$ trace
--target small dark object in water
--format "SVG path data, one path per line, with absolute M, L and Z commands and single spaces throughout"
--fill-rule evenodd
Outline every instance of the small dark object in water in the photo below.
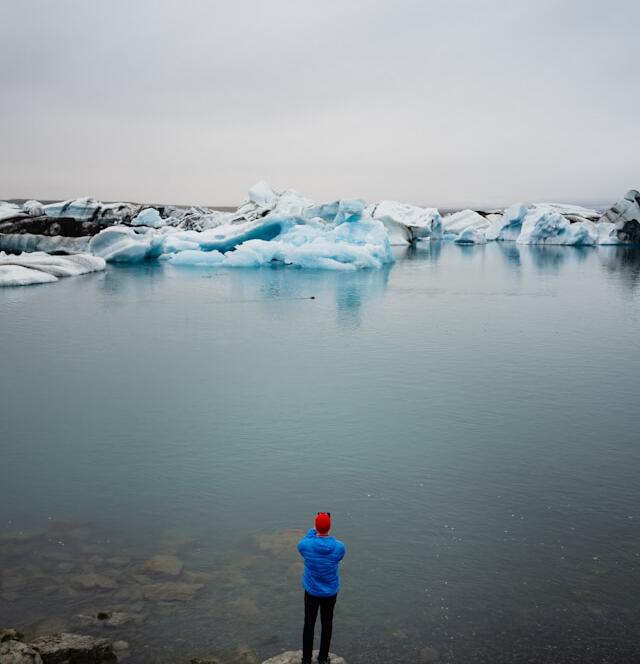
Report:
M 310 296 L 310 298 L 308 299 L 314 300 L 315 298 L 315 296 Z

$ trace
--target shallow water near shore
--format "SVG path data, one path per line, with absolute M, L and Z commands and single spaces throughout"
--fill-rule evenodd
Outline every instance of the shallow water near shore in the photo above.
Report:
M 120 267 L 50 285 L 0 290 L 1 393 L 0 412 L 0 625 L 35 633 L 68 629 L 128 640 L 130 662 L 187 662 L 191 656 L 220 654 L 230 661 L 300 648 L 302 610 L 301 567 L 294 543 L 319 509 L 333 512 L 335 535 L 347 545 L 331 648 L 353 664 L 422 661 L 469 662 L 631 662 L 640 659 L 640 482 L 639 412 L 636 401 L 640 386 L 640 250 L 627 248 L 533 247 L 502 243 L 471 247 L 426 243 L 399 253 L 397 262 L 386 270 L 339 273 L 287 269 L 182 269 L 160 264 Z M 177 557 L 184 567 L 175 575 L 161 574 L 146 562 L 157 553 Z M 126 624 L 108 628 L 89 619 L 103 609 L 128 613 Z

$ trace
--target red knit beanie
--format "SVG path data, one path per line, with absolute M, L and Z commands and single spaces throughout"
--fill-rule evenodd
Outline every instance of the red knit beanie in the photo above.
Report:
M 328 533 L 331 527 L 331 518 L 330 513 L 325 512 L 321 512 L 316 515 L 315 521 L 315 527 L 318 533 L 323 534 Z

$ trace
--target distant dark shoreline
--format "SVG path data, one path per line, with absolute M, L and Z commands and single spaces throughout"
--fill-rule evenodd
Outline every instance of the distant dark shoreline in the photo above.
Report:
M 112 201 L 100 201 L 105 204 L 113 204 L 123 202 L 134 203 L 140 205 L 154 207 L 160 207 L 172 205 L 178 208 L 202 207 L 223 212 L 235 212 L 243 203 L 234 206 L 226 205 L 182 204 L 133 201 L 114 200 Z M 503 205 L 488 205 L 484 206 L 475 204 L 450 206 L 425 205 L 419 204 L 418 207 L 435 207 L 443 214 L 451 214 L 464 209 L 472 209 L 477 211 L 490 212 L 496 210 L 502 210 L 507 208 L 516 201 L 512 201 Z M 43 199 L 37 198 L 4 198 L 0 197 L 0 200 L 17 205 L 21 205 L 29 200 L 36 200 L 45 205 L 56 203 L 66 200 L 75 200 L 71 198 L 51 199 L 47 198 Z M 611 206 L 614 201 L 602 203 L 579 202 L 562 199 L 562 203 L 585 207 L 603 212 Z M 523 201 L 528 204 L 535 201 Z

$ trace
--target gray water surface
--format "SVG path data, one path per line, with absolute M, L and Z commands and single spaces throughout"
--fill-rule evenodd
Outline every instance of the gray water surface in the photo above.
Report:
M 187 662 L 190 656 L 221 653 L 231 661 L 244 647 L 264 658 L 300 646 L 302 595 L 295 541 L 319 509 L 332 511 L 335 535 L 347 545 L 331 649 L 358 663 L 427 661 L 435 653 L 445 662 L 632 662 L 640 659 L 640 481 L 639 409 L 640 375 L 640 250 L 627 248 L 521 247 L 508 242 L 472 247 L 426 242 L 385 270 L 336 273 L 285 268 L 192 270 L 157 264 L 117 268 L 51 285 L 0 290 L 1 391 L 0 396 L 0 626 L 22 627 L 31 634 L 56 627 L 98 633 L 105 628 L 79 626 L 77 615 L 110 607 L 128 610 L 141 618 L 111 634 L 129 640 L 131 662 Z M 145 588 L 156 581 L 143 562 L 157 552 L 177 554 L 186 566 L 178 580 L 202 585 L 187 602 L 147 597 Z M 82 588 L 76 576 L 97 573 L 113 581 L 113 587 Z

